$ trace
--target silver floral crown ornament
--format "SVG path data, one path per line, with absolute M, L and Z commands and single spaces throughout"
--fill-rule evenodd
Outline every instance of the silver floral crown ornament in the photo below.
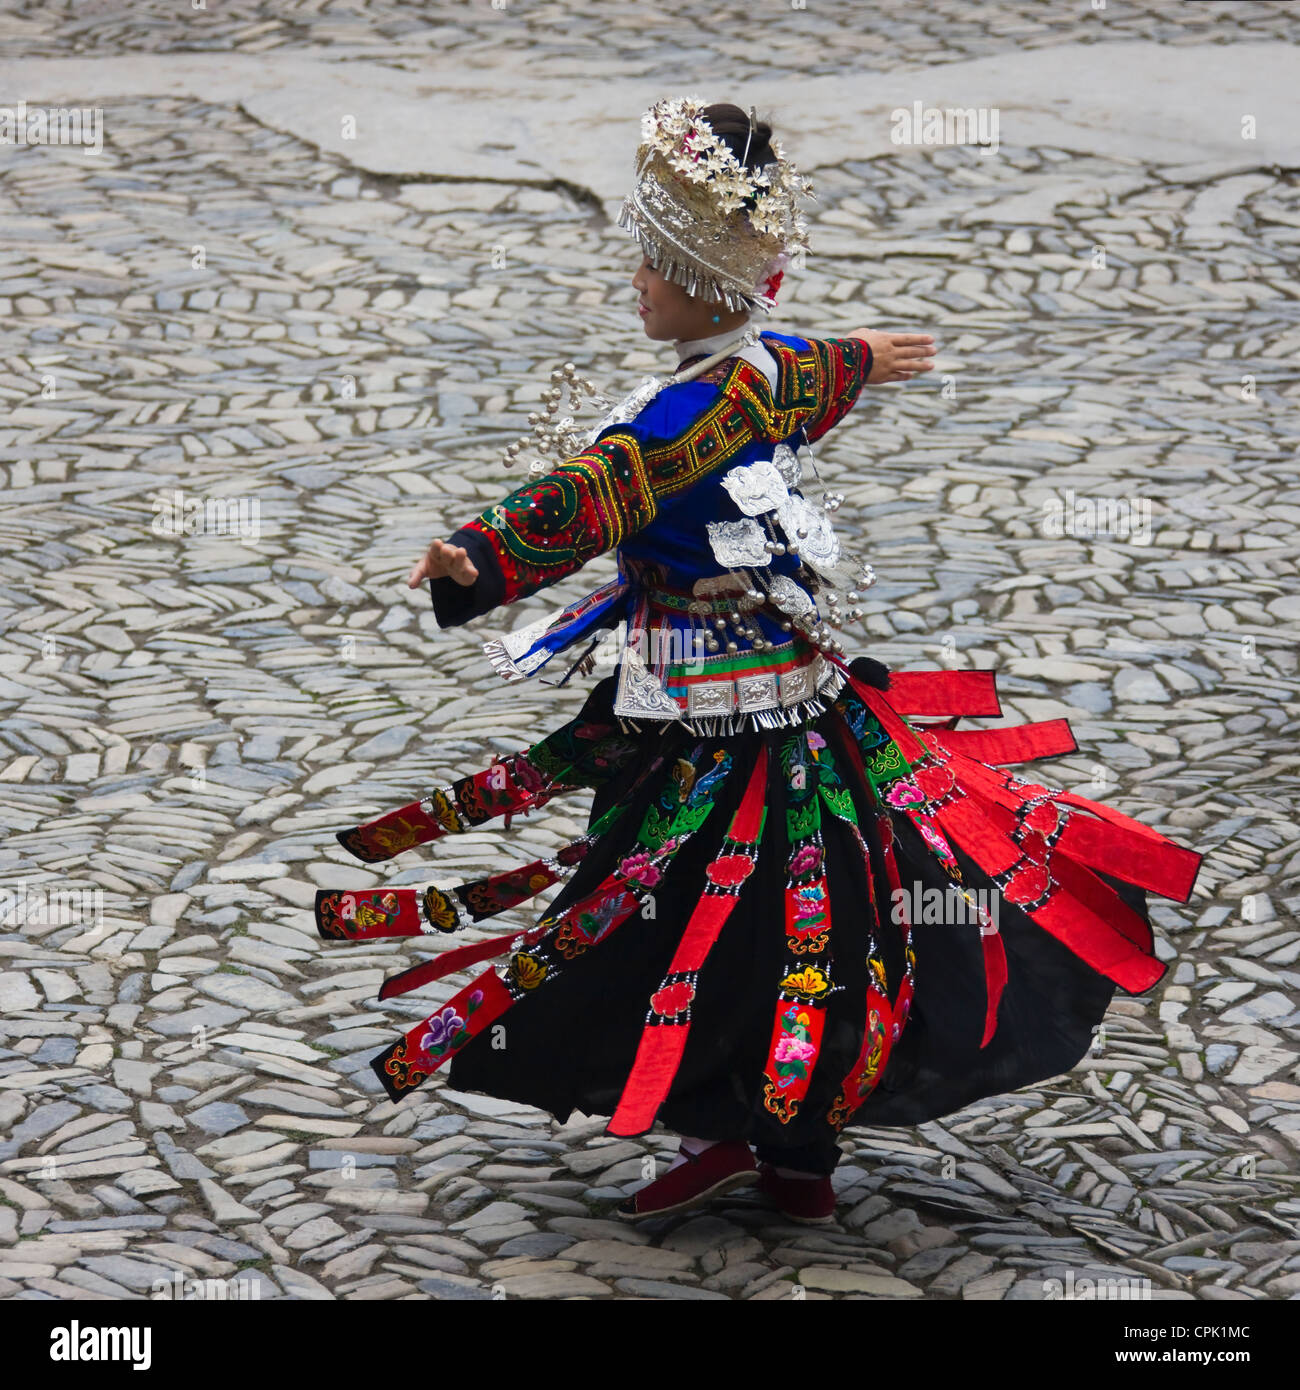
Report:
M 642 142 L 637 151 L 637 183 L 623 203 L 618 225 L 635 235 L 645 255 L 666 278 L 685 287 L 689 294 L 725 305 L 728 310 L 771 311 L 775 306 L 775 286 L 786 266 L 808 252 L 808 226 L 798 206 L 799 197 L 814 197 L 812 186 L 787 159 L 775 137 L 768 141 L 775 160 L 759 168 L 747 169 L 705 119 L 706 102 L 695 97 L 660 100 L 641 117 Z
M 751 106 L 749 134 L 740 160 L 712 130 L 703 114 L 707 104 L 697 97 L 661 100 L 641 117 L 642 142 L 637 152 L 637 185 L 623 205 L 618 224 L 636 235 L 645 254 L 665 277 L 710 302 L 721 302 L 730 310 L 771 310 L 785 268 L 808 251 L 807 224 L 798 207 L 798 198 L 815 196 L 811 185 L 784 156 L 776 138 L 768 140 L 774 159 L 756 170 L 744 167 L 757 122 Z M 632 420 L 671 381 L 688 381 L 731 353 L 758 340 L 752 327 L 707 360 L 668 378 L 647 377 L 628 395 L 616 403 L 567 363 L 553 371 L 539 410 L 528 415 L 532 431 L 506 447 L 502 462 L 509 469 L 531 445 L 530 476 L 539 477 L 548 472 L 547 454 L 563 460 L 590 446 L 605 428 Z M 567 387 L 570 413 L 578 411 L 586 394 L 603 416 L 593 428 L 578 428 L 573 413 L 556 419 Z

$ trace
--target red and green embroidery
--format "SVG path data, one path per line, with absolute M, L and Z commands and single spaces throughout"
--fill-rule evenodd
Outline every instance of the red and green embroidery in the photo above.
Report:
M 825 867 L 825 848 L 821 832 L 819 788 L 823 785 L 840 786 L 832 758 L 820 733 L 807 729 L 783 741 L 780 753 L 787 794 L 786 823 L 789 849 L 785 895 L 785 955 L 763 1083 L 763 1107 L 783 1124 L 793 1119 L 808 1090 L 819 1055 L 827 1001 L 837 989 L 832 980 L 833 964 L 830 953 L 831 909 Z
M 634 1062 L 608 1130 L 611 1134 L 634 1135 L 648 1130 L 672 1086 L 685 1049 L 692 1019 L 691 1009 L 700 975 L 713 947 L 736 906 L 743 886 L 755 869 L 766 815 L 764 804 L 768 762 L 766 749 L 761 747 L 741 801 L 719 851 L 705 870 L 706 885 L 681 937 L 666 975 L 650 998 L 645 1025 Z
M 778 381 L 775 394 L 764 372 L 740 358 L 721 388 L 745 410 L 759 438 L 783 441 L 802 429 L 810 442 L 816 442 L 847 414 L 860 394 L 870 370 L 871 356 L 869 346 L 861 339 L 809 339 L 807 349 L 797 349 L 765 335 L 763 344 L 779 361 Z
M 381 817 L 337 834 L 336 838 L 350 853 L 367 862 L 378 862 L 449 834 L 463 833 L 497 816 L 509 817 L 539 808 L 554 796 L 578 786 L 598 787 L 625 766 L 636 750 L 635 742 L 612 726 L 573 720 L 529 749 L 494 761 L 489 767 L 434 792 L 422 802 L 413 803 Z
M 317 892 L 315 906 L 317 927 L 321 937 L 348 940 L 419 935 L 424 930 L 413 890 L 390 890 L 353 892 L 321 890 Z
M 604 939 L 644 903 L 684 843 L 704 823 L 714 804 L 719 785 L 731 770 L 732 756 L 724 751 L 714 754 L 714 765 L 704 776 L 695 775 L 695 764 L 704 752 L 698 744 L 690 759 L 679 759 L 655 803 L 648 808 L 638 835 L 638 847 L 623 857 L 615 871 L 591 894 L 559 914 L 548 914 L 523 937 L 522 947 L 513 954 L 504 979 L 491 967 L 444 1006 L 440 1014 L 451 1008 L 461 1022 L 434 1057 L 423 1041 L 434 1033 L 426 1019 L 371 1062 L 390 1098 L 397 1099 L 422 1081 L 480 1031 L 517 1002 L 559 975 L 562 966 Z M 468 1016 L 473 991 L 483 991 L 473 1019 Z
M 892 892 L 899 882 L 893 847 L 893 822 L 888 812 L 879 811 L 875 819 L 886 869 L 886 882 L 878 885 L 872 864 L 870 850 L 862 834 L 852 799 L 837 798 L 831 789 L 824 789 L 823 798 L 829 810 L 844 820 L 855 840 L 871 890 L 869 896 L 871 919 L 867 949 L 868 985 L 864 1006 L 865 1022 L 863 1039 L 857 1059 L 844 1078 L 826 1117 L 834 1128 L 841 1129 L 872 1093 L 883 1075 L 892 1049 L 896 1043 L 907 1020 L 914 989 L 915 956 L 911 940 L 911 924 L 903 897 Z M 889 1002 L 887 974 L 876 943 L 885 929 L 880 917 L 879 903 L 885 899 L 891 902 L 891 921 L 894 910 L 901 915 L 905 969 L 894 1004 Z M 861 763 L 861 747 L 851 743 L 847 750 L 854 763 Z
M 560 579 L 650 525 L 663 502 L 676 496 L 710 473 L 730 463 L 754 438 L 748 415 L 732 400 L 723 394 L 674 438 L 650 444 L 630 430 L 615 431 L 541 478 L 520 487 L 464 527 L 482 534 L 492 546 L 505 580 L 504 604 Z

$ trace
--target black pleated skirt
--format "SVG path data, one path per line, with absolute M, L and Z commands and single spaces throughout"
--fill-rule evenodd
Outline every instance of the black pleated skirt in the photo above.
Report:
M 842 749 L 849 732 L 844 696 L 804 726 L 704 739 L 677 725 L 640 731 L 637 755 L 596 793 L 590 823 L 619 803 L 624 811 L 591 849 L 549 910 L 553 917 L 599 888 L 634 849 L 644 815 L 688 765 L 688 782 L 726 765 L 707 818 L 678 851 L 653 892 L 653 913 L 634 914 L 509 1010 L 499 1029 L 476 1036 L 452 1059 L 450 1086 L 529 1104 L 565 1120 L 572 1114 L 613 1116 L 636 1060 L 653 997 L 665 979 L 756 764 L 766 750 L 766 819 L 753 868 L 697 976 L 685 1051 L 656 1119 L 671 1130 L 707 1139 L 745 1139 L 764 1156 L 812 1171 L 831 1170 L 845 1126 L 915 1126 L 985 1098 L 1065 1073 L 1085 1055 L 1116 987 L 1001 895 L 961 845 L 953 842 L 947 869 L 904 811 L 888 807 Z M 792 794 L 787 775 L 792 750 L 819 749 L 850 798 L 861 837 L 837 814 L 820 816 L 829 932 L 816 960 L 833 982 L 807 1089 L 792 1114 L 769 1105 L 774 1013 L 791 960 L 787 940 Z M 869 1021 L 868 988 L 883 965 L 884 991 L 895 1006 L 909 967 L 893 881 L 901 884 L 910 905 L 949 897 L 956 874 L 976 898 L 995 894 L 1007 969 L 995 1035 L 981 1048 L 988 994 L 980 930 L 974 922 L 931 921 L 912 913 L 910 1005 L 874 1087 L 845 1119 L 841 1088 L 861 1055 Z M 594 688 L 579 719 L 614 726 L 612 677 Z M 1145 921 L 1144 892 L 1100 874 Z M 883 690 L 887 677 L 876 663 L 856 662 L 853 669 Z M 896 877 L 888 874 L 883 843 L 891 833 Z

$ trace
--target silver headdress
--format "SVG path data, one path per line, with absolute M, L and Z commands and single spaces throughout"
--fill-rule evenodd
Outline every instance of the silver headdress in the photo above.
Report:
M 808 250 L 807 224 L 798 207 L 798 197 L 814 197 L 811 185 L 784 156 L 777 139 L 769 141 L 775 160 L 759 169 L 747 169 L 703 118 L 707 103 L 691 97 L 659 101 L 642 118 L 642 142 L 637 151 L 637 183 L 620 210 L 619 225 L 636 236 L 643 251 L 660 272 L 695 296 L 736 309 L 771 311 L 784 268 Z

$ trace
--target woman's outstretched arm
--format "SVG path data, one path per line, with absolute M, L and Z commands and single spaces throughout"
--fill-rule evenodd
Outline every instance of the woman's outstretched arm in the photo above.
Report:
M 531 594 L 567 576 L 652 523 L 662 505 L 710 473 L 731 463 L 753 437 L 750 420 L 712 385 L 694 382 L 668 386 L 632 421 L 609 428 L 597 441 L 543 476 L 527 482 L 444 540 L 435 540 L 409 573 L 409 587 L 428 581 L 439 626 L 458 625 Z

